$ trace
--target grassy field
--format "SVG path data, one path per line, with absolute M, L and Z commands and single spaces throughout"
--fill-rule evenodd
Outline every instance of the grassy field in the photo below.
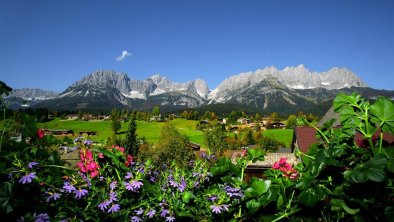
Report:
M 38 124 L 38 128 L 53 129 L 57 129 L 61 130 L 66 129 L 70 129 L 77 133 L 80 131 L 94 131 L 98 132 L 98 136 L 93 136 L 90 138 L 98 142 L 103 142 L 112 135 L 111 122 L 109 121 L 87 121 L 65 120 L 56 119 L 46 123 L 42 123 Z M 172 124 L 182 133 L 187 135 L 191 141 L 199 144 L 204 145 L 204 136 L 203 132 L 196 130 L 197 121 L 181 119 L 172 120 Z M 141 121 L 137 121 L 137 132 L 138 136 L 144 136 L 148 142 L 152 143 L 156 143 L 159 138 L 161 129 L 164 123 L 158 122 L 152 122 L 150 123 Z M 128 127 L 128 123 L 122 123 L 122 127 L 120 131 L 120 137 L 125 136 L 125 131 L 126 133 Z
M 56 119 L 49 122 L 37 124 L 39 128 L 54 129 L 70 129 L 77 133 L 80 131 L 95 131 L 99 134 L 96 136 L 92 136 L 91 139 L 97 142 L 103 142 L 112 135 L 111 125 L 111 121 L 82 121 L 68 120 L 64 121 L 59 119 Z M 180 132 L 188 136 L 189 139 L 193 142 L 199 144 L 204 147 L 205 146 L 204 135 L 202 131 L 196 130 L 196 125 L 198 121 L 181 119 L 176 119 L 171 122 Z M 160 122 L 149 122 L 137 121 L 137 132 L 138 136 L 143 136 L 151 143 L 156 143 L 160 136 L 161 129 L 164 123 Z M 293 130 L 289 129 L 276 129 L 274 130 L 268 130 L 263 132 L 264 136 L 277 139 L 285 143 L 287 147 L 289 147 L 292 139 Z M 119 136 L 124 137 L 128 127 L 128 123 L 122 123 L 122 127 Z
M 273 138 L 285 143 L 286 147 L 290 147 L 291 145 L 293 134 L 294 129 L 271 129 L 263 132 L 263 136 Z

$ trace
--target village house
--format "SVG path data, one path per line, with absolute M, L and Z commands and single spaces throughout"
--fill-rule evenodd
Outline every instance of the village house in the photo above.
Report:
M 251 120 L 246 118 L 239 118 L 237 121 L 238 123 L 243 124 L 250 124 L 251 122 Z

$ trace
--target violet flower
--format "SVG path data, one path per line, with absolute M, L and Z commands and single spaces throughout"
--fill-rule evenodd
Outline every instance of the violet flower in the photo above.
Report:
M 117 201 L 117 196 L 116 192 L 110 192 L 109 197 L 110 197 L 109 200 L 110 202 Z
M 75 192 L 75 197 L 76 199 L 80 199 L 88 194 L 88 191 L 85 189 L 84 189 L 78 188 L 80 189 L 76 189 Z
M 48 195 L 49 193 L 49 195 L 46 200 L 46 202 L 48 202 L 52 200 L 56 200 L 60 198 L 61 194 L 57 193 L 46 192 Z
M 147 218 L 153 218 L 154 214 L 155 216 L 156 211 L 154 210 L 151 210 L 145 214 L 149 217 Z
M 169 212 L 169 210 L 165 209 L 164 208 L 161 212 L 160 216 L 163 217 L 165 217 Z
M 172 222 L 176 219 L 172 216 L 168 216 L 170 217 L 166 217 L 166 222 Z
M 127 175 L 125 177 L 126 179 L 130 179 L 134 177 L 133 176 L 132 172 L 127 172 Z
M 66 193 L 70 193 L 76 190 L 76 188 L 68 182 L 65 182 L 63 188 L 64 190 L 65 188 Z
M 112 213 L 117 212 L 120 210 L 120 205 L 118 204 L 114 204 L 111 206 L 112 207 L 108 209 L 108 213 Z
M 35 222 L 50 222 L 50 219 L 47 213 L 41 213 L 37 215 L 36 214 L 36 213 L 33 214 Z
M 104 212 L 108 207 L 111 202 L 107 201 L 105 201 L 101 203 L 97 206 L 101 209 L 100 210 Z
M 138 215 L 142 215 L 144 211 L 142 208 L 138 208 L 140 209 L 133 211 Z
M 221 213 L 222 209 L 221 206 L 211 205 L 210 207 L 212 211 L 212 212 L 217 214 Z
M 19 183 L 26 184 L 26 183 L 30 183 L 33 181 L 31 180 L 37 177 L 35 172 L 32 172 L 23 176 L 22 177 L 19 181 Z
M 117 182 L 118 181 L 113 181 L 112 183 L 111 181 L 110 188 L 112 190 L 114 190 L 116 188 Z
M 36 162 L 30 162 L 28 165 L 28 166 L 31 170 L 32 169 L 34 165 L 35 166 L 39 164 Z
M 143 220 L 141 218 L 137 216 L 133 216 L 131 219 L 132 222 L 140 222 Z

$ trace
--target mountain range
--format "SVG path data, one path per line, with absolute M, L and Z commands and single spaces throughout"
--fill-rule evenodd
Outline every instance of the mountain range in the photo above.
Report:
M 155 106 L 160 106 L 164 112 L 190 108 L 213 110 L 225 107 L 253 110 L 264 113 L 277 112 L 285 114 L 309 110 L 313 113 L 318 113 L 316 110 L 327 109 L 334 97 L 340 92 L 349 93 L 356 91 L 370 99 L 380 96 L 394 97 L 394 91 L 370 89 L 355 73 L 345 68 L 333 68 L 325 72 L 312 72 L 302 65 L 294 67 L 289 67 L 279 70 L 273 66 L 251 72 L 242 73 L 226 78 L 215 90 L 210 90 L 204 80 L 198 79 L 183 83 L 174 82 L 163 76 L 154 75 L 144 80 L 131 79 L 126 73 L 118 73 L 114 71 L 97 71 L 90 74 L 68 87 L 64 92 L 58 94 L 35 89 L 24 89 L 16 90 L 7 98 L 15 100 L 22 99 L 33 107 L 45 107 L 50 109 L 67 110 L 108 111 L 114 108 L 130 108 L 138 110 L 150 110 Z

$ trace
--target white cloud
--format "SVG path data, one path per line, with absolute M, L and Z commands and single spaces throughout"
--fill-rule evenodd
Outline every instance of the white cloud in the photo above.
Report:
M 129 52 L 125 50 L 122 51 L 120 56 L 116 58 L 116 61 L 120 61 L 124 60 L 126 56 L 130 56 L 133 55 Z

